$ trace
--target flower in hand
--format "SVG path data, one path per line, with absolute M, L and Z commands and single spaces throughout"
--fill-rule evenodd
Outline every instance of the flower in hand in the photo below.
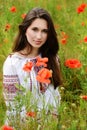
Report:
M 33 66 L 33 63 L 32 62 L 28 62 L 24 65 L 23 70 L 29 72 L 30 72 Z
M 52 77 L 52 71 L 51 71 L 46 68 L 42 68 L 38 73 L 36 77 L 37 81 L 41 82 L 42 83 L 50 83 L 50 79 L 48 79 Z
M 42 58 L 38 57 L 36 64 L 36 66 L 42 66 L 47 67 L 47 64 L 46 63 L 48 62 L 48 58 L 44 57 L 46 58 Z

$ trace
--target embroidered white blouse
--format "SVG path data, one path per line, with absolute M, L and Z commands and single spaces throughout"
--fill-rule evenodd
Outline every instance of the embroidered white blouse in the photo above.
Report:
M 43 94 L 40 90 L 40 86 L 39 83 L 36 79 L 36 75 L 38 71 L 41 68 L 39 67 L 33 66 L 32 70 L 29 72 L 29 76 L 28 77 L 28 73 L 23 70 L 23 67 L 27 61 L 32 61 L 33 63 L 36 62 L 37 57 L 33 58 L 28 58 L 23 56 L 16 53 L 13 54 L 8 56 L 4 63 L 3 68 L 3 80 L 4 90 L 3 92 L 5 100 L 7 106 L 8 106 L 10 101 L 11 102 L 13 103 L 13 100 L 16 94 L 17 90 L 17 87 L 16 89 L 15 84 L 18 83 L 18 84 L 23 86 L 26 90 L 27 91 L 31 91 L 35 98 L 35 100 L 36 98 L 38 102 L 37 105 L 38 109 L 42 109 L 43 107 L 45 108 L 46 106 L 46 109 L 48 105 L 52 105 L 55 109 L 58 105 L 59 107 L 60 101 L 60 94 L 57 87 L 57 89 L 54 89 L 53 85 L 51 84 L 47 85 L 49 84 L 45 84 L 43 85 L 48 86 L 44 93 Z M 27 83 L 25 80 L 26 76 L 27 78 Z M 43 102 L 44 100 L 44 104 Z

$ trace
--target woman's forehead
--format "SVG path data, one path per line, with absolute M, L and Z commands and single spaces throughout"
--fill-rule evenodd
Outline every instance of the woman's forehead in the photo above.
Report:
M 48 28 L 48 24 L 46 20 L 42 18 L 36 18 L 31 24 L 30 26 L 33 27 L 33 26 L 38 27 L 44 28 Z

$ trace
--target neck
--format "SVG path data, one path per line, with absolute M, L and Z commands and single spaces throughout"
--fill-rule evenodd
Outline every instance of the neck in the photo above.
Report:
M 23 49 L 25 50 L 22 50 L 19 52 L 18 53 L 24 56 L 31 58 L 38 56 L 39 54 L 37 49 L 33 49 L 29 54 L 27 50 L 28 49 Z

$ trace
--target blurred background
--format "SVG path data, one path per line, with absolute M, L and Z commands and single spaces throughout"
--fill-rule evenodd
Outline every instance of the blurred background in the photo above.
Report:
M 0 126 L 3 124 L 6 107 L 5 106 L 2 92 L 3 88 L 2 79 L 2 74 L 3 64 L 8 54 L 11 52 L 11 48 L 18 31 L 18 26 L 22 21 L 28 11 L 32 9 L 34 7 L 42 7 L 47 10 L 48 10 L 50 14 L 52 17 L 57 34 L 59 42 L 60 47 L 59 54 L 58 54 L 60 58 L 61 64 L 61 68 L 63 76 L 63 82 L 64 80 L 63 86 L 60 87 L 60 91 L 62 96 L 62 102 L 66 104 L 68 101 L 69 107 L 68 105 L 68 109 L 70 108 L 70 104 L 75 103 L 75 105 L 79 104 L 80 100 L 79 97 L 82 95 L 87 95 L 87 0 L 0 0 Z M 80 61 L 82 65 L 83 66 L 79 69 L 75 69 L 67 68 L 64 64 L 67 59 L 76 59 Z M 82 104 L 79 105 L 78 109 L 82 110 L 80 114 L 82 126 L 81 127 L 80 125 L 78 130 L 85 130 L 87 121 L 86 117 L 82 117 L 85 110 L 85 114 L 87 115 L 87 110 L 86 105 L 87 107 L 87 102 L 85 102 L 85 107 L 83 111 L 83 106 L 79 106 Z M 61 122 L 63 123 L 68 118 L 67 114 L 65 120 L 63 117 Z M 78 118 L 78 114 L 76 117 L 72 117 L 71 121 L 76 119 L 77 120 Z M 65 122 L 64 126 L 65 124 L 66 128 L 67 128 L 71 126 L 71 122 L 68 127 Z M 77 122 L 76 126 L 79 124 Z

